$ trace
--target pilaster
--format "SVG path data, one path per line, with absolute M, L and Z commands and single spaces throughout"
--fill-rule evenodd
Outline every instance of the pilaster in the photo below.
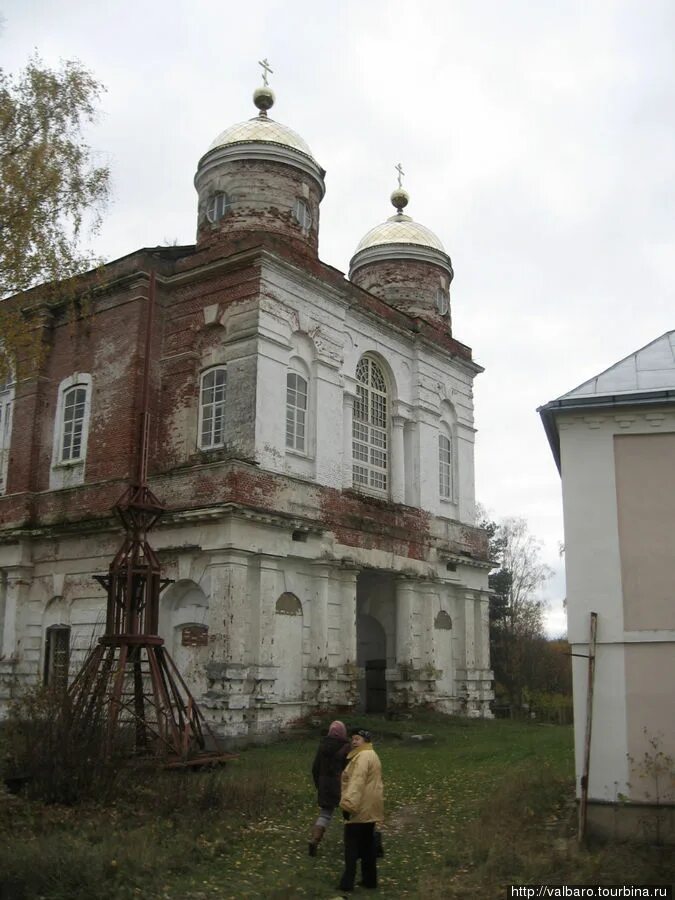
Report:
M 437 587 L 433 582 L 401 575 L 396 581 L 396 670 L 387 676 L 391 686 L 391 699 L 395 706 L 412 706 L 433 701 L 437 674 L 434 664 L 433 627 L 434 609 Z
M 394 415 L 391 419 L 391 446 L 390 461 L 391 483 L 391 500 L 396 503 L 405 503 L 405 453 L 404 436 L 405 418 L 399 415 Z
M 353 485 L 353 454 L 352 449 L 353 415 L 355 394 L 345 389 L 343 393 L 343 453 L 342 468 L 343 488 L 351 488 Z

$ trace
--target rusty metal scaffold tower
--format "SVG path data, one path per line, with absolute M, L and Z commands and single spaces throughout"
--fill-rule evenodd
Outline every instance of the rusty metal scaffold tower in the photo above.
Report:
M 94 576 L 108 593 L 105 632 L 89 654 L 69 690 L 73 728 L 101 730 L 102 752 L 108 755 L 122 751 L 137 756 L 156 757 L 169 764 L 185 764 L 220 761 L 230 756 L 223 753 L 158 633 L 160 591 L 171 581 L 162 577 L 159 559 L 148 540 L 148 533 L 164 512 L 164 507 L 151 490 L 148 483 L 150 364 L 155 298 L 155 273 L 151 271 L 147 304 L 145 349 L 136 469 L 134 478 L 114 508 L 125 529 L 124 541 L 111 563 L 107 575 Z

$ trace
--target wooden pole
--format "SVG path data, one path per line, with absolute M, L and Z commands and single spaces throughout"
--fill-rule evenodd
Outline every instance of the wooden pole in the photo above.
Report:
M 597 629 L 597 612 L 590 612 L 590 633 L 588 649 L 588 675 L 587 684 L 586 717 L 583 770 L 581 780 L 581 792 L 579 810 L 578 841 L 580 845 L 585 842 L 586 834 L 590 760 L 594 682 Z

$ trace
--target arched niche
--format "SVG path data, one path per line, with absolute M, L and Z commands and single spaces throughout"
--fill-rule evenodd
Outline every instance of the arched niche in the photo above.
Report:
M 437 691 L 449 695 L 454 695 L 454 669 L 453 646 L 453 628 L 451 616 L 446 610 L 440 610 L 434 620 L 434 630 L 433 639 L 435 659 L 435 667 L 440 673 L 436 683 Z
M 442 630 L 451 630 L 453 626 L 452 625 L 452 620 L 449 614 L 446 611 L 442 610 L 436 615 L 434 622 L 434 628 Z
M 170 586 L 160 597 L 159 624 L 159 632 L 180 673 L 186 682 L 193 695 L 198 696 L 206 689 L 205 667 L 207 660 L 209 637 L 208 625 L 209 613 L 209 600 L 200 586 L 189 579 L 183 579 Z
M 277 668 L 276 686 L 275 687 L 277 696 L 280 701 L 301 701 L 303 689 L 303 656 L 302 652 L 303 614 L 302 604 L 297 596 L 290 592 L 284 592 L 278 597 L 275 607 L 274 642 L 274 663 Z
M 283 592 L 276 601 L 275 610 L 276 614 L 290 616 L 303 616 L 302 605 L 298 597 L 294 594 L 290 592 Z
M 290 358 L 298 361 L 304 368 L 308 375 L 311 373 L 314 362 L 316 358 L 316 348 L 313 340 L 303 331 L 298 330 L 293 332 L 290 338 L 290 343 L 291 349 Z

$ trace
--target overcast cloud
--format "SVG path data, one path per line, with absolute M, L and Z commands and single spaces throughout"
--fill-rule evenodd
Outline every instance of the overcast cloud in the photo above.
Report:
M 271 116 L 301 133 L 327 172 L 327 193 L 322 205 L 320 256 L 344 272 L 361 235 L 393 212 L 387 199 L 395 183 L 394 164 L 402 161 L 412 217 L 436 231 L 450 253 L 456 274 L 452 291 L 453 331 L 486 370 L 476 382 L 477 498 L 497 517 L 522 514 L 544 544 L 544 556 L 557 573 L 548 587 L 550 632 L 564 631 L 562 563 L 557 552 L 563 535 L 560 483 L 536 409 L 675 326 L 675 122 L 675 3 L 656 0 L 563 2 L 347 0 L 333 4 L 271 0 L 250 4 L 220 0 L 94 3 L 81 0 L 12 0 L 1 5 L 0 60 L 8 71 L 23 66 L 34 47 L 50 63 L 77 56 L 107 87 L 100 120 L 88 139 L 113 168 L 114 200 L 95 248 L 108 259 L 163 242 L 192 243 L 196 224 L 196 196 L 192 183 L 197 161 L 221 129 L 255 115 L 250 95 L 261 79 L 257 60 L 269 58 L 277 101 Z

